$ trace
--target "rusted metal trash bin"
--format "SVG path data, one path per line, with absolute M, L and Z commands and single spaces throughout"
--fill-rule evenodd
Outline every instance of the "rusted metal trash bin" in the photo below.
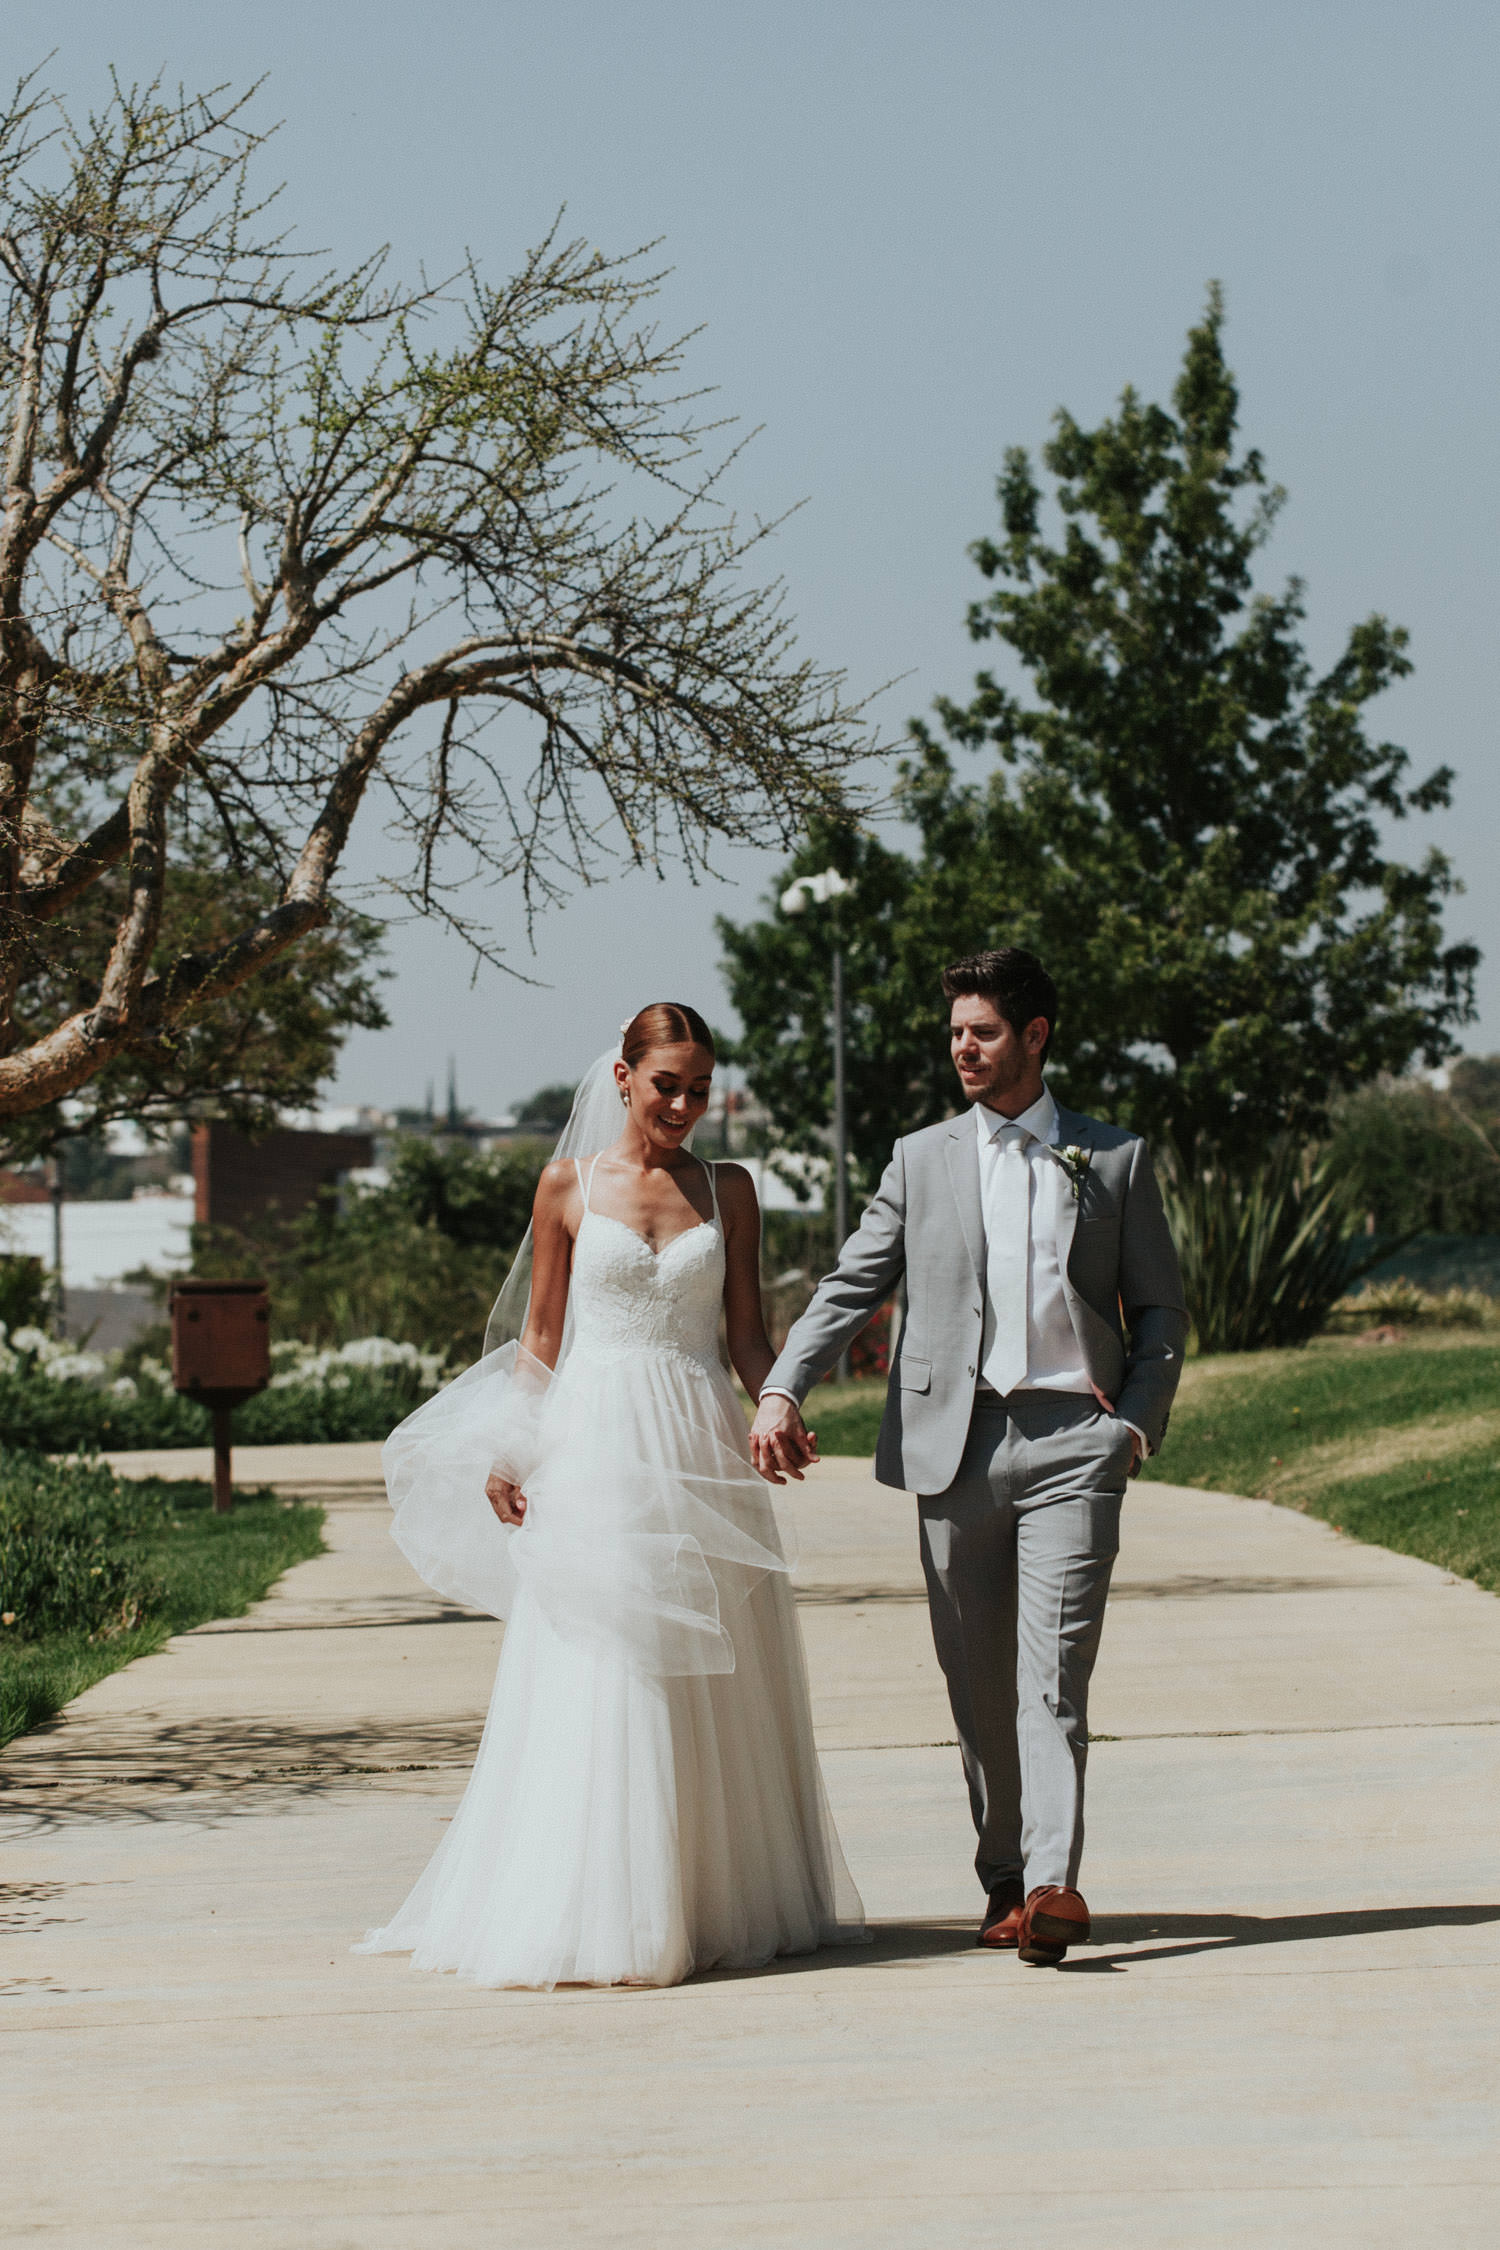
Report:
M 175 1390 L 210 1407 L 213 1427 L 215 1512 L 228 1512 L 232 1505 L 231 1458 L 231 1416 L 233 1407 L 266 1387 L 270 1376 L 269 1304 L 265 1282 L 186 1279 L 173 1282 L 169 1302 L 172 1337 L 172 1376 Z

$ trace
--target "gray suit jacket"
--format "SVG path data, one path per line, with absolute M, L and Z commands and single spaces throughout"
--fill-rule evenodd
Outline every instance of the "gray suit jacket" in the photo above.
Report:
M 899 1140 L 874 1199 L 794 1328 L 766 1383 L 803 1400 L 906 1274 L 908 1309 L 889 1383 L 874 1472 L 884 1484 L 930 1496 L 946 1490 L 957 1471 L 968 1435 L 981 1353 L 985 1254 L 976 1123 L 967 1113 Z M 1064 1258 L 1066 1298 L 1090 1380 L 1103 1400 L 1146 1433 L 1153 1452 L 1161 1445 L 1181 1367 L 1188 1325 L 1179 1269 L 1146 1145 L 1136 1136 L 1058 1105 L 1058 1146 L 1079 1146 L 1090 1155 L 1077 1198 L 1064 1201 L 1072 1234 Z

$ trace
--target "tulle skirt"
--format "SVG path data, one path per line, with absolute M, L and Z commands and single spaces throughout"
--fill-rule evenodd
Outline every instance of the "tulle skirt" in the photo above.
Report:
M 801 1634 L 767 1487 L 750 1468 L 742 1414 L 723 1369 L 676 1352 L 594 1353 L 577 1346 L 540 1410 L 525 1526 L 502 1534 L 468 1471 L 460 1494 L 445 1482 L 467 1450 L 476 1467 L 511 1370 L 493 1367 L 488 1407 L 480 1384 L 429 1403 L 391 1443 L 397 1538 L 433 1557 L 452 1548 L 441 1527 L 443 1511 L 456 1507 L 469 1545 L 465 1595 L 508 1617 L 500 1665 L 476 1765 L 450 1830 L 396 1917 L 358 1950 L 412 1952 L 414 1967 L 453 1971 L 482 1985 L 667 1984 L 710 1966 L 741 1967 L 864 1937 L 862 1911 L 832 1827 L 813 1741 Z

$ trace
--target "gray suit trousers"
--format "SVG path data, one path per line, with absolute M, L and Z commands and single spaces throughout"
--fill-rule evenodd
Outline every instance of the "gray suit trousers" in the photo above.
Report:
M 958 1475 L 942 1495 L 919 1498 L 923 1558 L 936 1651 L 946 1678 L 979 1839 L 975 1868 L 986 1891 L 1005 1878 L 1022 1878 L 1028 1890 L 1044 1884 L 1076 1885 L 1082 1850 L 1088 1687 L 1099 1644 L 1131 1454 L 1132 1432 L 1091 1398 L 1062 1392 L 1024 1391 L 976 1407 Z

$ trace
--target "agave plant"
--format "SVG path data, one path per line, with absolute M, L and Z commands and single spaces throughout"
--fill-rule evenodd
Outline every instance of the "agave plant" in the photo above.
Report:
M 1362 1225 L 1354 1185 L 1331 1149 L 1313 1149 L 1286 1136 L 1271 1142 L 1258 1163 L 1228 1162 L 1200 1141 L 1190 1157 L 1167 1150 L 1163 1165 L 1163 1197 L 1181 1263 L 1187 1304 L 1201 1352 L 1224 1352 L 1303 1344 L 1325 1325 L 1332 1308 L 1355 1280 L 1391 1250 L 1388 1242 L 1360 1257 L 1355 1245 Z

